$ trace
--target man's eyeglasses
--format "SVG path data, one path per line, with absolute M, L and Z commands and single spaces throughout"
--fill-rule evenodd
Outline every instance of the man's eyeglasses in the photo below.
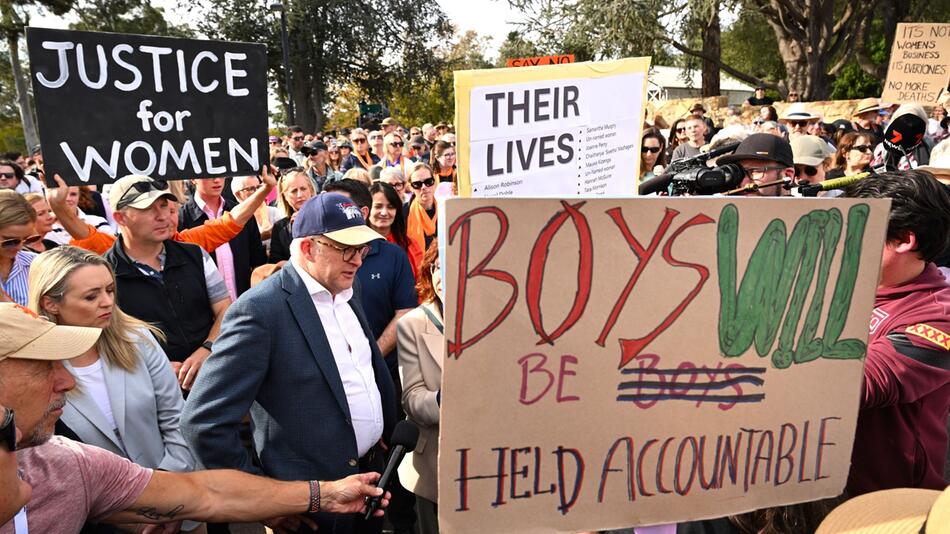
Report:
M 860 152 L 864 153 L 868 153 L 872 152 L 873 148 L 872 145 L 865 144 L 863 145 L 856 145 L 851 148 L 851 150 L 859 151 Z
M 305 137 L 303 136 L 295 136 L 291 138 L 291 139 L 295 141 L 300 141 L 305 139 Z
M 763 175 L 771 171 L 778 171 L 783 170 L 787 167 L 777 166 L 768 166 L 760 168 L 746 168 L 744 169 L 747 174 L 754 179 L 754 175 Z
M 168 183 L 163 180 L 149 180 L 134 183 L 122 196 L 117 203 L 116 208 L 118 210 L 127 206 L 136 200 L 140 196 L 151 191 L 164 191 L 168 189 Z
M 818 170 L 816 167 L 808 165 L 796 165 L 796 174 L 800 174 L 804 173 L 807 177 L 813 177 L 818 174 Z
M 660 147 L 648 147 L 644 146 L 640 148 L 642 153 L 647 153 L 647 152 L 655 154 L 660 152 Z
M 410 182 L 411 187 L 417 190 L 422 189 L 423 186 L 428 187 L 432 187 L 435 183 L 435 177 L 431 177 L 421 181 L 414 181 Z
M 235 194 L 242 194 L 247 193 L 249 194 L 254 192 L 261 188 L 263 186 L 260 184 L 256 184 L 258 185 L 250 186 L 238 190 Z
M 369 245 L 351 246 L 343 247 L 327 242 L 315 238 L 313 241 L 320 244 L 334 249 L 340 251 L 344 262 L 352 262 L 356 256 L 359 255 L 361 260 L 365 259 L 370 250 Z
M 26 238 L 11 238 L 0 241 L 0 248 L 7 249 L 11 249 L 19 247 L 21 245 L 29 246 L 38 242 L 42 239 L 42 235 L 33 235 Z

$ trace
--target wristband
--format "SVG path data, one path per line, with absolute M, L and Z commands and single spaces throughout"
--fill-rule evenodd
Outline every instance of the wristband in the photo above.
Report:
M 210 352 L 212 351 L 212 345 L 213 341 L 211 340 L 206 340 L 205 342 L 201 344 L 201 347 L 204 348 Z
M 320 503 L 321 496 L 320 487 L 320 482 L 315 480 L 309 481 L 310 493 L 310 506 L 308 512 L 311 513 L 319 513 L 321 508 Z

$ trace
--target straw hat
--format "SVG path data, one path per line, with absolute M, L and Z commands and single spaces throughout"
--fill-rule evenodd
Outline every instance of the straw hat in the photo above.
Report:
M 817 530 L 817 534 L 950 534 L 950 489 L 944 491 L 904 488 L 868 493 L 847 501 L 836 508 L 826 517 Z
M 877 98 L 870 97 L 860 100 L 854 111 L 853 116 L 857 117 L 858 116 L 866 112 L 872 111 L 876 111 L 880 110 L 880 104 Z

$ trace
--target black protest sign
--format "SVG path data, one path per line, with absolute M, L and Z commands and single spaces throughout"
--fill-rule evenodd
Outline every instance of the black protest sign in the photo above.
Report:
M 27 28 L 27 38 L 35 103 L 47 176 L 59 173 L 69 185 L 110 183 L 127 174 L 140 174 L 167 180 L 257 174 L 268 159 L 267 126 L 266 50 L 263 45 L 121 34 Z

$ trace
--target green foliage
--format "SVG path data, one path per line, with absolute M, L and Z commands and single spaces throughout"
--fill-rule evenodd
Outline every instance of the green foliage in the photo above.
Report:
M 760 12 L 752 9 L 742 8 L 735 22 L 722 33 L 721 43 L 722 47 L 721 58 L 724 63 L 758 78 L 778 82 L 786 77 L 786 71 L 774 32 Z
M 74 13 L 78 18 L 77 22 L 70 24 L 70 29 L 79 30 L 182 37 L 192 37 L 193 33 L 189 28 L 172 24 L 167 21 L 162 8 L 153 6 L 148 2 L 141 0 L 85 0 L 76 6 Z
M 540 49 L 537 44 L 529 40 L 525 39 L 521 32 L 517 31 L 512 31 L 507 34 L 505 41 L 499 46 L 499 56 L 496 62 L 496 66 L 501 67 L 505 67 L 507 60 L 512 59 L 548 55 Z
M 835 100 L 856 99 L 879 96 L 882 92 L 882 81 L 866 72 L 855 62 L 850 62 L 840 71 L 833 84 L 833 88 L 831 98 Z

